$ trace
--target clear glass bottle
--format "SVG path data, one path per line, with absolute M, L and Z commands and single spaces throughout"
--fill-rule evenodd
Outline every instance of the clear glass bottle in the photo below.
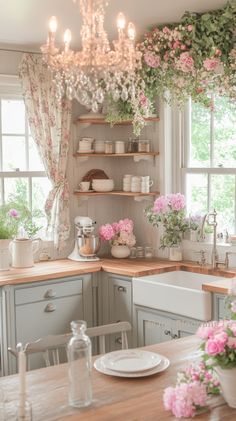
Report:
M 69 404 L 74 407 L 85 407 L 91 404 L 92 398 L 91 375 L 91 369 L 92 365 L 91 360 L 91 342 L 89 338 L 85 333 L 87 327 L 86 322 L 81 320 L 71 322 L 71 327 L 73 334 L 73 336 L 69 342 L 68 347 L 69 379 Z

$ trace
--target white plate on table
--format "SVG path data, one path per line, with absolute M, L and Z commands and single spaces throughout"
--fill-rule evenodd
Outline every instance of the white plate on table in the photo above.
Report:
M 157 366 L 161 361 L 161 356 L 156 353 L 138 349 L 128 349 L 126 350 L 116 351 L 109 353 L 105 354 L 102 358 L 102 362 L 105 367 L 110 370 L 122 372 L 131 373 L 143 371 L 151 369 Z
M 95 360 L 94 364 L 94 368 L 98 371 L 106 375 L 128 378 L 133 378 L 144 377 L 156 374 L 164 371 L 165 370 L 169 367 L 170 363 L 169 359 L 159 354 L 158 354 L 161 358 L 161 362 L 156 366 L 154 368 L 142 371 L 134 372 L 124 372 L 111 370 L 107 368 L 103 365 L 103 361 L 101 357 Z

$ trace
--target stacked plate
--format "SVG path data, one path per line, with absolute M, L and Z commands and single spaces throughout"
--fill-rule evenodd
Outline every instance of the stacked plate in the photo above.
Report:
M 113 351 L 115 352 L 108 353 L 99 358 L 95 360 L 94 367 L 100 372 L 104 374 L 121 377 L 143 377 L 158 373 L 164 371 L 170 364 L 169 360 L 165 357 L 159 354 L 139 349 L 128 349 L 130 350 Z

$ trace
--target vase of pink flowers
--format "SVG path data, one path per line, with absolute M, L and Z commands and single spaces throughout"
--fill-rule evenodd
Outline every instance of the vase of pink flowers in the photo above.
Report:
M 136 240 L 135 236 L 133 233 L 133 227 L 134 225 L 131 219 L 126 218 L 123 220 L 119 220 L 118 222 L 108 223 L 100 227 L 99 232 L 100 239 L 103 241 L 109 241 L 111 245 L 111 253 L 113 257 L 118 258 L 125 258 L 129 256 L 131 247 L 135 246 Z
M 223 320 L 218 322 L 211 322 L 207 325 L 202 326 L 198 329 L 197 334 L 203 341 L 201 348 L 204 352 L 203 357 L 206 362 L 210 362 L 218 376 L 224 398 L 230 407 L 236 408 L 236 320 Z
M 161 196 L 154 201 L 154 206 L 148 207 L 145 211 L 146 216 L 149 222 L 155 227 L 159 227 L 161 224 L 164 229 L 164 232 L 160 239 L 160 248 L 162 249 L 169 248 L 170 252 L 169 256 L 170 260 L 178 261 L 182 260 L 182 251 L 181 247 L 182 237 L 183 233 L 188 229 L 188 223 L 185 217 L 185 198 L 182 194 L 178 193 L 176 194 L 170 194 L 166 196 Z

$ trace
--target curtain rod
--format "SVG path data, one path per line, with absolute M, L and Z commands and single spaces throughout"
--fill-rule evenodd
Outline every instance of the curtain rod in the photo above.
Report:
M 23 53 L 37 54 L 39 55 L 43 54 L 41 52 L 29 51 L 22 50 L 10 49 L 4 48 L 0 48 L 0 51 L 12 52 Z

